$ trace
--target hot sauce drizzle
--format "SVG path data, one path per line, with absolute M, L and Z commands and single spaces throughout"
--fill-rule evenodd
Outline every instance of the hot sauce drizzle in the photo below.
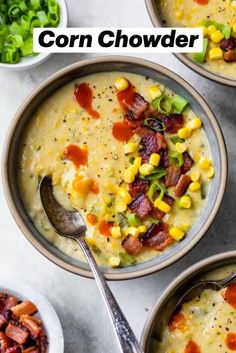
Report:
M 191 340 L 186 346 L 184 352 L 185 353 L 201 353 L 200 350 L 200 349 L 197 344 L 193 341 Z
M 135 87 L 130 83 L 129 82 L 129 87 L 124 90 L 117 92 L 117 98 L 119 103 L 121 107 L 125 110 L 133 103 L 135 92 Z
M 207 5 L 209 2 L 209 0 L 194 0 L 197 4 L 202 5 Z
M 227 346 L 230 350 L 236 350 L 236 334 L 234 333 L 229 333 L 226 338 L 225 342 Z
M 74 92 L 74 96 L 75 100 L 79 103 L 80 106 L 86 110 L 88 114 L 92 116 L 93 118 L 98 119 L 100 116 L 99 112 L 95 111 L 92 107 L 93 94 L 92 90 L 87 83 L 81 83 L 80 85 L 76 86 Z
M 236 283 L 233 283 L 229 285 L 226 290 L 223 296 L 224 296 L 224 300 L 229 304 L 235 309 L 236 309 Z
M 66 146 L 63 152 L 63 156 L 67 159 L 72 161 L 76 167 L 80 167 L 82 165 L 86 165 L 88 161 L 88 153 L 87 149 L 83 149 L 76 145 L 71 144 L 71 145 Z
M 111 236 L 111 229 L 113 226 L 113 224 L 108 222 L 104 220 L 101 220 L 99 224 L 99 231 L 102 235 L 110 237 L 108 236 Z
M 185 316 L 181 313 L 176 313 L 171 319 L 171 320 L 169 324 L 169 329 L 170 331 L 174 331 L 176 329 L 180 329 L 178 330 L 184 331 L 186 327 L 185 320 L 186 322 L 186 320 Z
M 133 135 L 133 131 L 131 127 L 127 122 L 123 121 L 124 122 L 115 122 L 113 125 L 112 129 L 112 133 L 113 137 L 119 141 L 126 142 L 130 140 Z

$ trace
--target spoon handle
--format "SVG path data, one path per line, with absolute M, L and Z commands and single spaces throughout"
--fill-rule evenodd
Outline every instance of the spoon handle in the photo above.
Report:
M 89 264 L 100 291 L 104 300 L 115 330 L 123 353 L 144 353 L 140 346 L 139 342 L 137 340 L 122 311 L 112 293 L 92 254 L 90 250 L 83 237 L 79 237 L 81 238 L 76 239 L 82 249 L 87 260 Z

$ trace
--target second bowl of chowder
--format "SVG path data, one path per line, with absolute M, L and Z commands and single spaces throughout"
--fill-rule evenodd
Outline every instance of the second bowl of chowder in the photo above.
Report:
M 236 315 L 236 284 L 234 283 L 218 291 L 210 289 L 206 289 L 198 296 L 189 301 L 184 303 L 178 311 L 173 313 L 173 309 L 181 295 L 190 288 L 192 284 L 202 280 L 219 280 L 227 277 L 236 271 L 236 251 L 216 255 L 208 258 L 192 266 L 177 277 L 165 291 L 155 306 L 144 328 L 142 336 L 142 345 L 145 353 L 167 353 L 171 352 L 198 353 L 222 353 L 235 351 L 236 347 L 236 327 L 235 323 Z
M 235 1 L 229 0 L 224 1 L 220 0 L 201 0 L 197 1 L 193 0 L 146 0 L 147 9 L 154 26 L 158 27 L 162 26 L 171 27 L 200 27 L 203 29 L 204 41 L 204 49 L 202 53 L 192 54 L 176 54 L 177 58 L 181 60 L 186 65 L 191 69 L 204 76 L 217 82 L 236 87 L 236 5 Z
M 81 251 L 75 243 L 56 234 L 50 226 L 43 211 L 38 192 L 39 182 L 45 174 L 52 178 L 55 195 L 61 204 L 70 210 L 77 209 L 82 212 L 88 228 L 86 240 L 108 279 L 124 279 L 141 276 L 162 269 L 177 260 L 191 249 L 206 232 L 214 218 L 220 205 L 224 192 L 227 174 L 226 152 L 221 132 L 213 114 L 201 97 L 181 78 L 161 66 L 139 59 L 124 57 L 109 57 L 88 60 L 77 63 L 56 73 L 38 87 L 20 108 L 10 129 L 4 155 L 4 184 L 8 203 L 16 221 L 26 236 L 36 248 L 52 261 L 66 269 L 81 275 L 91 276 Z

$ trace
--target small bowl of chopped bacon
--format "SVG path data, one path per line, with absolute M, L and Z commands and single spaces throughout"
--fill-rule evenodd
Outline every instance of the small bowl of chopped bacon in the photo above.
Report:
M 58 317 L 54 309 L 48 300 L 31 287 L 24 283 L 16 281 L 1 280 L 0 287 L 0 342 L 1 352 L 8 353 L 64 353 L 64 342 L 62 328 Z

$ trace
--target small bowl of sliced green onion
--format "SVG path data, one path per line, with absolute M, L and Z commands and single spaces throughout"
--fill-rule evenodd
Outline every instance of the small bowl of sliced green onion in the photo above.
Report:
M 33 29 L 37 27 L 67 27 L 68 21 L 68 14 L 65 0 L 0 0 L 0 68 L 4 68 L 12 70 L 24 70 L 38 65 L 47 59 L 52 54 L 37 54 L 33 52 Z

